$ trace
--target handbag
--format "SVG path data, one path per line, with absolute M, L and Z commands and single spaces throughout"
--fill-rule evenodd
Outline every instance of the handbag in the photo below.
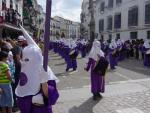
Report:
M 119 55 L 119 50 L 117 50 L 113 52 L 112 55 L 114 58 L 118 57 Z
M 71 53 L 70 51 L 69 55 L 71 59 L 76 59 L 78 55 L 76 51 L 75 50 L 71 50 Z
M 42 89 L 42 85 L 41 84 L 40 90 L 37 94 L 32 97 L 32 103 L 37 106 L 47 106 L 48 104 L 48 100 L 46 96 L 44 94 Z
M 44 102 L 43 95 L 40 93 L 32 97 L 32 102 L 34 105 L 43 106 L 44 104 Z
M 109 63 L 106 58 L 102 57 L 100 57 L 100 58 L 97 62 L 95 68 L 94 67 L 93 72 L 101 76 L 105 76 L 106 71 L 108 67 Z

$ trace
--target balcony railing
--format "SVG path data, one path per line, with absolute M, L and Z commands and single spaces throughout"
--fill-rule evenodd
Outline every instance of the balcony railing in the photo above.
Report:
M 10 24 L 15 26 L 19 26 L 19 24 L 22 24 L 21 17 L 21 16 L 16 10 L 12 9 L 8 9 L 0 11 L 0 23 L 5 23 Z

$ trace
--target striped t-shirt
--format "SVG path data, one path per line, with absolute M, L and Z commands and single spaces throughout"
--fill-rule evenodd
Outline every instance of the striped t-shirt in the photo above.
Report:
M 8 64 L 4 62 L 0 62 L 0 84 L 8 84 L 12 82 L 7 78 L 6 73 L 9 69 L 9 68 Z

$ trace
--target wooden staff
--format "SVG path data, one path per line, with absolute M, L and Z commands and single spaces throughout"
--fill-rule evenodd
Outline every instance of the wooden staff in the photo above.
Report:
M 46 7 L 46 15 L 45 19 L 46 17 L 45 21 L 45 25 L 44 40 L 44 53 L 43 66 L 45 70 L 46 71 L 47 71 L 48 61 L 48 57 L 49 45 L 50 31 L 50 27 L 51 13 L 51 8 L 52 0 L 47 0 Z

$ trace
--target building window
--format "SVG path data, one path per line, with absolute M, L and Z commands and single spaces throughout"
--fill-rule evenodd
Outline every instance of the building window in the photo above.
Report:
M 137 32 L 130 32 L 130 39 L 137 39 L 137 34 L 138 36 Z
M 116 34 L 116 39 L 120 39 L 120 34 Z
M 108 3 L 108 8 L 113 8 L 113 4 L 114 0 L 109 0 Z
M 101 34 L 101 39 L 104 40 L 104 36 L 102 35 Z
M 121 13 L 117 14 L 114 16 L 114 28 L 116 29 L 121 28 Z
M 107 27 L 107 29 L 110 30 L 112 30 L 112 25 L 113 19 L 112 21 L 112 16 L 109 16 L 107 19 L 107 24 L 108 22 Z
M 122 3 L 122 0 L 116 0 L 116 5 L 118 5 Z
M 2 0 L 2 10 L 5 10 L 6 8 L 6 0 Z
M 149 3 L 145 5 L 145 24 L 150 24 L 150 3 Z
M 147 39 L 150 39 L 150 31 L 147 31 Z
M 105 2 L 102 2 L 100 7 L 100 11 L 101 13 L 104 12 L 105 6 Z
M 10 0 L 10 9 L 13 9 L 13 2 L 14 1 Z
M 104 31 L 104 20 L 103 19 L 99 21 L 99 32 Z
M 128 16 L 128 26 L 138 26 L 138 7 L 134 7 L 134 8 L 129 9 Z
M 16 4 L 16 8 L 17 12 L 19 11 L 18 6 L 18 4 Z
M 112 39 L 112 34 L 109 34 L 109 39 Z

